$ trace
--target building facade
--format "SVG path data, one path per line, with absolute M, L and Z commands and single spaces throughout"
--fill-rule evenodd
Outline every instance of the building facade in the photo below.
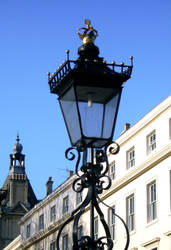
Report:
M 13 149 L 13 154 L 10 154 L 10 163 L 9 172 L 7 177 L 0 191 L 0 250 L 2 249 L 12 241 L 19 235 L 20 231 L 19 222 L 22 216 L 26 214 L 38 201 L 34 193 L 25 171 L 25 155 L 22 154 L 23 147 L 19 142 L 19 136 L 17 136 L 16 143 Z
M 132 127 L 126 124 L 124 131 L 116 141 L 120 146 L 120 152 L 116 155 L 109 155 L 110 168 L 108 173 L 112 180 L 112 186 L 101 195 L 101 199 L 115 210 L 116 213 L 124 219 L 128 226 L 130 234 L 130 243 L 129 250 L 171 250 L 171 96 L 170 96 L 153 109 Z M 73 175 L 51 193 L 26 214 L 20 221 L 20 238 L 16 239 L 15 243 L 18 249 L 41 250 L 52 250 L 56 249 L 55 243 L 58 231 L 63 222 L 70 216 L 72 211 L 84 200 L 86 190 L 81 194 L 76 194 L 72 189 L 72 183 L 76 177 Z M 126 235 L 122 224 L 112 212 L 112 210 L 100 204 L 110 228 L 111 235 L 114 242 L 114 249 L 119 250 L 124 249 L 126 239 Z M 72 249 L 72 223 L 65 228 L 61 236 L 61 250 Z M 79 236 L 89 233 L 89 226 L 90 216 L 88 207 L 80 219 L 79 228 Z M 95 224 L 95 238 L 103 236 L 103 230 L 98 215 L 95 214 L 94 222 Z M 10 249 L 14 249 L 9 246 L 5 250 Z

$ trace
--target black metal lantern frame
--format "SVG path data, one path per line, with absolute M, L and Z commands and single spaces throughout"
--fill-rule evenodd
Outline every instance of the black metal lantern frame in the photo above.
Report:
M 124 65 L 118 65 L 114 63 L 108 64 L 101 58 L 97 56 L 92 58 L 90 57 L 92 51 L 88 48 L 84 47 L 88 57 L 80 53 L 80 57 L 75 61 L 69 60 L 69 53 L 67 59 L 57 72 L 49 76 L 49 82 L 51 93 L 57 94 L 61 109 L 72 146 L 79 148 L 89 147 L 98 148 L 104 147 L 108 143 L 109 145 L 112 141 L 120 100 L 122 89 L 122 84 L 129 79 L 132 71 L 132 57 L 130 66 Z M 120 69 L 120 73 L 116 71 L 115 68 Z M 92 47 L 97 48 L 94 44 Z
M 60 237 L 63 230 L 68 223 L 73 222 L 73 231 L 72 236 L 73 244 L 72 249 L 75 250 L 109 250 L 113 249 L 113 243 L 108 225 L 104 218 L 104 215 L 99 205 L 100 202 L 105 205 L 114 212 L 111 208 L 100 199 L 99 195 L 111 187 L 111 180 L 108 175 L 109 167 L 107 152 L 111 154 L 117 154 L 119 151 L 119 144 L 111 142 L 113 135 L 119 106 L 123 83 L 128 80 L 131 76 L 133 65 L 133 57 L 131 57 L 131 65 L 117 64 L 114 62 L 108 65 L 99 55 L 99 49 L 94 44 L 94 39 L 97 35 L 97 31 L 92 28 L 87 20 L 87 28 L 83 28 L 84 32 L 80 37 L 86 42 L 78 49 L 79 58 L 74 61 L 69 59 L 69 51 L 67 51 L 67 60 L 60 66 L 56 72 L 52 74 L 48 73 L 48 81 L 51 93 L 58 95 L 58 98 L 72 147 L 66 150 L 65 155 L 67 159 L 72 160 L 76 159 L 76 155 L 74 149 L 77 153 L 77 160 L 75 168 L 75 172 L 77 176 L 73 183 L 73 190 L 78 193 L 82 192 L 85 189 L 87 189 L 87 195 L 81 204 L 72 212 L 71 216 L 62 226 L 59 230 L 56 243 L 58 250 L 60 250 Z M 80 217 L 84 213 L 87 206 L 90 206 L 90 235 L 85 235 L 80 238 L 78 235 L 78 226 Z M 94 215 L 95 209 L 99 217 L 104 229 L 105 235 L 97 239 L 94 236 Z M 129 243 L 129 231 L 123 219 L 118 214 L 113 214 L 119 218 L 125 227 L 127 238 L 124 250 L 128 249 Z M 90 153 L 90 159 L 88 160 L 87 154 Z

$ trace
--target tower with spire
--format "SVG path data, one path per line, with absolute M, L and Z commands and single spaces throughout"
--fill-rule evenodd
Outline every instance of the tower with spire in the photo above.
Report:
M 22 144 L 20 142 L 19 135 L 17 134 L 16 142 L 13 147 L 13 154 L 10 154 L 10 161 L 9 172 L 7 177 L 3 185 L 0 189 L 0 250 L 4 248 L 7 245 L 15 238 L 19 235 L 19 221 L 22 216 L 27 212 L 38 202 L 30 183 L 27 177 L 25 170 L 25 156 L 22 152 L 23 148 Z

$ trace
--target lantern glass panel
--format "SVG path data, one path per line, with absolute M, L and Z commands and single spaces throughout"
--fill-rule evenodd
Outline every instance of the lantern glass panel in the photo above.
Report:
M 72 145 L 76 144 L 76 143 L 81 137 L 81 131 L 78 114 L 77 107 L 77 103 L 75 97 L 75 92 L 73 87 L 72 87 L 64 93 L 65 94 L 60 97 L 59 96 L 59 101 L 60 105 L 63 115 L 68 132 Z
M 118 108 L 118 104 L 120 96 L 121 89 L 106 88 L 92 87 L 81 86 L 77 86 L 76 91 L 79 110 L 80 115 L 81 119 L 82 131 L 84 137 L 89 138 L 108 139 L 112 136 L 115 119 Z

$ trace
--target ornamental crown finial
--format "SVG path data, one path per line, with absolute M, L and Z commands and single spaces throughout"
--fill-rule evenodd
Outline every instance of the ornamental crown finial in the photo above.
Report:
M 85 20 L 86 28 L 84 27 L 78 29 L 78 34 L 80 38 L 81 39 L 83 44 L 94 43 L 94 41 L 98 35 L 98 31 L 96 30 L 91 26 L 90 25 L 91 23 L 89 19 L 87 19 Z M 83 32 L 84 33 L 80 33 L 81 29 Z

